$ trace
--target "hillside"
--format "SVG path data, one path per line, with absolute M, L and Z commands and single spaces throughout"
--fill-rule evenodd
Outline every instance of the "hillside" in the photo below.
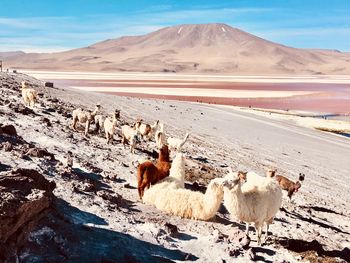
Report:
M 252 74 L 350 74 L 350 54 L 334 50 L 300 49 L 289 47 L 268 41 L 224 24 L 196 24 L 194 25 L 182 25 L 167 27 L 142 36 L 129 36 L 103 41 L 87 47 L 62 52 L 46 54 L 39 54 L 33 53 L 9 57 L 5 61 L 6 65 L 15 68 L 55 70 L 106 71 L 177 72 L 217 73 Z

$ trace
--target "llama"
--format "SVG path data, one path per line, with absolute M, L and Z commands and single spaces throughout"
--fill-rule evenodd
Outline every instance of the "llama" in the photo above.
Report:
M 159 150 L 165 143 L 166 145 L 166 139 L 164 131 L 164 125 L 162 122 L 160 125 L 159 123 L 159 128 L 156 132 L 155 135 L 155 139 L 157 147 Z
M 26 82 L 24 81 L 21 82 L 22 91 L 22 95 L 24 102 L 25 106 L 34 107 L 38 100 L 38 96 L 37 91 L 33 89 L 28 87 Z
M 100 133 L 104 132 L 102 130 L 103 125 L 104 127 L 105 117 L 101 114 L 99 114 L 94 117 L 95 128 L 95 132 L 98 133 L 102 134 Z
M 146 204 L 154 205 L 156 208 L 169 214 L 196 220 L 208 220 L 214 217 L 220 206 L 224 193 L 224 184 L 222 178 L 214 178 L 209 184 L 205 193 L 205 194 L 187 189 L 176 189 L 169 187 L 164 188 L 163 184 L 157 184 L 146 190 L 143 199 Z
M 113 140 L 114 132 L 115 134 L 116 127 L 118 124 L 119 112 L 117 109 L 113 115 L 113 119 L 111 121 L 110 118 L 106 118 L 104 122 L 104 127 L 107 143 L 108 145 L 109 143 L 109 142 Z
M 154 185 L 151 186 L 153 192 L 159 191 L 156 189 L 164 189 L 168 188 L 175 189 L 184 188 L 185 186 L 184 182 L 185 178 L 185 159 L 183 154 L 182 153 L 178 153 L 174 159 L 171 165 L 169 176 L 161 180 Z M 148 196 L 148 203 L 154 203 L 157 197 L 156 193 Z M 147 189 L 145 193 L 148 191 Z
M 283 190 L 287 191 L 289 199 L 290 201 L 294 193 L 298 192 L 301 186 L 301 182 L 304 180 L 305 176 L 305 174 L 301 173 L 299 173 L 299 180 L 296 182 L 295 183 L 289 179 L 285 177 L 280 175 L 276 175 L 276 170 L 269 169 L 267 172 L 267 177 L 275 178 L 282 189 Z
M 239 181 L 247 179 L 247 173 L 239 172 L 233 173 L 232 170 L 224 178 L 229 181 L 229 186 L 224 187 L 224 205 L 233 217 L 237 218 L 238 220 L 246 222 L 246 233 L 249 234 L 249 223 L 254 223 L 256 232 L 258 245 L 261 245 L 262 228 L 264 223 L 266 223 L 265 241 L 267 239 L 269 226 L 272 223 L 275 216 L 281 206 L 282 200 L 282 193 L 281 189 L 273 179 L 269 178 L 264 178 L 265 182 L 260 186 L 261 180 L 257 184 L 255 180 L 250 180 L 249 177 L 247 182 L 243 184 Z M 259 179 L 263 180 L 263 176 Z
M 151 161 L 147 161 L 139 165 L 137 169 L 138 187 L 138 191 L 140 199 L 142 200 L 145 188 L 149 188 L 151 184 L 154 184 L 168 176 L 169 176 L 170 167 L 169 152 L 168 146 L 164 145 L 160 150 L 158 160 L 155 166 Z
M 151 140 L 152 135 L 155 133 L 158 128 L 159 122 L 159 120 L 158 120 L 152 125 L 142 123 L 143 120 L 141 119 L 136 121 L 135 126 L 139 133 L 144 139 L 147 138 L 150 140 Z
M 177 138 L 171 137 L 168 138 L 167 142 L 169 146 L 170 149 L 174 149 L 176 151 L 180 151 L 182 147 L 186 142 L 189 136 L 189 132 L 188 134 L 187 132 L 184 138 L 184 139 Z
M 100 110 L 100 106 L 98 103 L 95 107 L 94 111 L 92 112 L 88 110 L 84 110 L 80 108 L 75 109 L 73 112 L 72 128 L 77 131 L 76 126 L 77 122 L 84 124 L 85 122 L 85 131 L 84 133 L 86 137 L 88 134 L 89 129 L 90 125 L 91 122 L 94 121 L 94 118 Z
M 138 132 L 135 127 L 133 128 L 127 125 L 123 125 L 121 128 L 122 138 L 122 142 L 125 150 L 126 146 L 126 144 L 129 143 L 131 153 L 135 154 L 135 148 L 138 141 Z

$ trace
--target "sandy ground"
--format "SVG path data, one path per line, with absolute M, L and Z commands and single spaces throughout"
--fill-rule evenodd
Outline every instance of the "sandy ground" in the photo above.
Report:
M 286 119 L 270 117 L 232 108 L 196 103 L 131 98 L 84 92 L 68 89 L 46 89 L 38 87 L 45 95 L 42 106 L 35 109 L 38 117 L 15 115 L 9 118 L 9 109 L 1 105 L 0 123 L 14 124 L 22 138 L 54 153 L 58 159 L 63 161 L 69 149 L 75 156 L 75 169 L 87 175 L 94 174 L 84 163 L 103 169 L 102 175 L 115 175 L 118 180 L 101 180 L 105 187 L 120 195 L 131 203 L 127 207 L 116 210 L 110 207 L 101 197 L 90 194 L 78 194 L 72 191 L 71 182 L 61 178 L 40 160 L 20 160 L 7 153 L 1 154 L 1 162 L 11 166 L 21 166 L 37 168 L 58 184 L 55 194 L 62 202 L 58 209 L 65 215 L 61 225 L 73 222 L 74 228 L 67 227 L 68 236 L 78 242 L 72 252 L 96 259 L 92 262 L 101 262 L 102 256 L 111 257 L 117 248 L 120 253 L 130 253 L 143 262 L 168 262 L 165 260 L 184 261 L 180 253 L 190 254 L 199 262 L 250 262 L 249 252 L 253 251 L 258 262 L 298 262 L 313 250 L 317 251 L 319 257 L 341 258 L 343 262 L 349 259 L 348 248 L 350 244 L 349 206 L 350 195 L 345 194 L 349 191 L 350 151 L 350 139 L 300 126 Z M 280 173 L 296 181 L 299 172 L 306 173 L 306 179 L 291 203 L 284 199 L 283 206 L 270 230 L 273 237 L 263 248 L 257 247 L 253 236 L 249 251 L 242 251 L 234 257 L 230 256 L 227 243 L 217 242 L 214 229 L 226 234 L 233 228 L 243 226 L 231 219 L 225 210 L 221 209 L 213 220 L 206 222 L 187 220 L 166 215 L 138 201 L 136 189 L 124 188 L 123 183 L 129 183 L 132 187 L 136 185 L 135 162 L 141 158 L 149 158 L 145 152 L 155 149 L 155 142 L 144 142 L 138 148 L 136 155 L 132 155 L 116 141 L 108 147 L 103 137 L 94 134 L 87 141 L 81 133 L 73 132 L 69 127 L 71 120 L 56 112 L 47 113 L 46 107 L 56 107 L 52 105 L 46 106 L 48 97 L 58 97 L 66 107 L 72 105 L 92 108 L 96 102 L 100 102 L 106 115 L 118 108 L 126 121 L 132 122 L 139 117 L 150 123 L 158 119 L 165 123 L 165 131 L 170 136 L 182 137 L 186 132 L 190 132 L 190 140 L 185 149 L 187 157 L 187 184 L 196 181 L 206 185 L 211 178 L 224 176 L 229 165 L 235 170 L 255 171 L 262 175 L 268 167 L 276 167 Z M 65 234 L 64 230 L 57 230 L 51 220 L 47 226 L 37 230 L 21 254 L 21 258 L 43 260 L 57 253 L 39 241 L 49 237 L 48 233 Z M 161 238 L 160 230 L 165 221 L 178 226 L 181 236 L 174 238 Z M 41 115 L 49 118 L 53 124 L 51 128 L 43 126 L 39 120 Z M 14 102 L 20 101 L 17 92 L 7 97 Z M 154 254 L 158 255 L 158 260 L 150 259 Z M 83 242 L 73 233 L 81 235 Z M 118 241 L 125 245 L 121 248 Z

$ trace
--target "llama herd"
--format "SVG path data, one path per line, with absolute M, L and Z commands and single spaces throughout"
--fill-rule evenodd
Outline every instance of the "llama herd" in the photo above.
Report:
M 267 238 L 269 226 L 273 221 L 282 204 L 282 190 L 287 191 L 290 199 L 294 193 L 298 191 L 306 175 L 299 173 L 299 180 L 295 183 L 283 176 L 277 175 L 275 170 L 268 170 L 265 177 L 252 172 L 233 172 L 231 168 L 223 177 L 212 179 L 208 185 L 205 193 L 185 189 L 186 159 L 182 151 L 184 145 L 190 136 L 188 132 L 183 139 L 171 137 L 167 139 L 164 130 L 164 124 L 157 121 L 153 124 L 145 124 L 142 119 L 137 120 L 132 126 L 126 125 L 120 125 L 120 110 L 115 110 L 111 117 L 105 117 L 101 112 L 101 107 L 98 103 L 93 111 L 78 108 L 72 111 L 72 129 L 76 130 L 78 123 L 85 126 L 84 134 L 88 136 L 90 125 L 95 123 L 95 132 L 105 133 L 107 144 L 111 143 L 118 127 L 120 131 L 124 148 L 129 144 L 131 153 L 135 154 L 135 148 L 142 138 L 146 140 L 155 140 L 156 146 L 159 151 L 158 158 L 155 163 L 148 160 L 140 163 L 137 168 L 137 186 L 139 197 L 143 203 L 154 206 L 158 209 L 168 214 L 196 220 L 208 220 L 214 217 L 220 207 L 222 202 L 234 220 L 246 223 L 246 233 L 249 234 L 249 225 L 254 223 L 258 246 Z M 33 106 L 37 101 L 37 94 L 35 90 L 27 87 L 26 83 L 22 81 L 22 96 L 26 106 Z M 171 163 L 170 159 L 170 151 L 175 151 L 175 157 Z M 262 240 L 263 225 L 266 225 L 264 240 Z

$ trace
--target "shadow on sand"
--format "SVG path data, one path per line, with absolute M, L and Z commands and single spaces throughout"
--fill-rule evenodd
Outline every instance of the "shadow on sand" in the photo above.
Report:
M 63 200 L 57 200 L 56 209 L 46 218 L 41 221 L 40 225 L 36 230 L 35 238 L 30 238 L 21 251 L 21 258 L 22 262 L 116 262 L 151 262 L 195 261 L 199 258 L 195 256 L 176 249 L 170 249 L 144 241 L 137 239 L 131 235 L 106 229 L 107 223 L 104 219 L 92 214 L 71 206 Z

